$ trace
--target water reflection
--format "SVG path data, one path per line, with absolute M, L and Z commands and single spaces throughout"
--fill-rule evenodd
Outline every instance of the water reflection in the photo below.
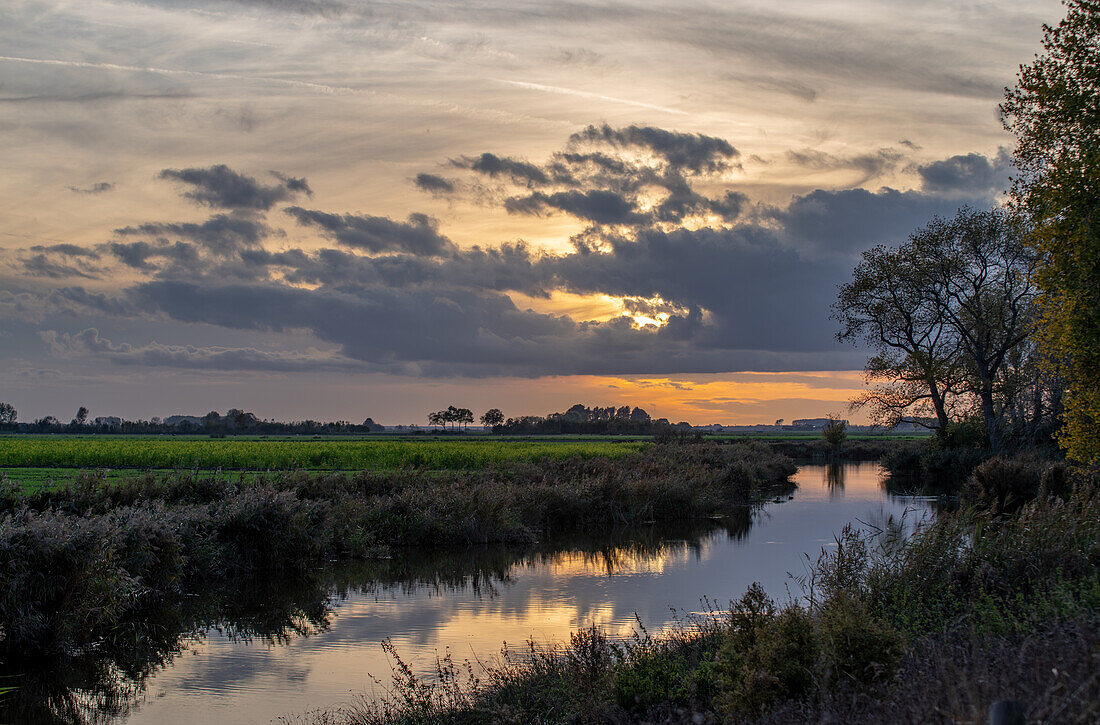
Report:
M 558 536 L 530 550 L 496 547 L 436 551 L 410 550 L 388 559 L 334 567 L 318 573 L 311 582 L 250 582 L 161 605 L 94 652 L 60 671 L 23 665 L 19 695 L 0 716 L 0 722 L 41 723 L 86 722 L 191 724 L 197 718 L 220 723 L 262 723 L 283 715 L 342 702 L 373 687 L 372 676 L 387 681 L 390 665 L 378 643 L 388 638 L 417 669 L 430 671 L 435 655 L 449 649 L 457 658 L 490 659 L 506 640 L 515 648 L 531 637 L 539 641 L 564 640 L 570 631 L 594 622 L 611 633 L 627 634 L 639 618 L 652 632 L 670 624 L 677 612 L 697 611 L 704 596 L 726 603 L 755 580 L 781 598 L 807 564 L 848 521 L 875 529 L 902 526 L 928 504 L 919 499 L 890 496 L 881 487 L 877 466 L 848 464 L 831 471 L 828 466 L 805 466 L 798 475 L 799 490 L 759 510 L 742 510 L 727 518 L 607 533 L 601 537 Z
M 845 483 L 846 466 L 838 461 L 831 461 L 825 467 L 825 486 L 829 491 L 833 498 L 843 494 Z
M 501 590 L 531 571 L 554 570 L 560 578 L 596 571 L 604 578 L 644 570 L 658 575 L 663 561 L 698 554 L 704 540 L 718 532 L 734 540 L 743 537 L 753 521 L 750 508 L 719 519 L 607 532 L 601 537 L 562 535 L 528 550 L 500 545 L 446 550 L 409 549 L 389 559 L 344 563 L 328 567 L 307 580 L 244 580 L 149 606 L 92 651 L 64 662 L 23 660 L 0 672 L 0 682 L 18 687 L 0 706 L 0 722 L 33 723 L 102 723 L 141 720 L 148 680 L 161 669 L 179 668 L 180 684 L 191 690 L 210 691 L 250 688 L 255 680 L 275 673 L 290 683 L 308 678 L 308 673 L 281 662 L 278 653 L 287 649 L 310 649 L 308 639 L 326 633 L 325 646 L 330 652 L 346 647 L 374 646 L 396 632 L 412 633 L 415 644 L 427 645 L 431 633 L 456 626 L 449 621 L 455 599 L 501 603 Z M 226 649 L 260 655 L 263 667 L 231 657 L 217 664 Z M 516 617 L 529 607 L 509 603 L 498 611 L 502 617 Z M 207 656 L 205 666 L 188 668 L 187 655 Z M 345 625 L 337 632 L 329 631 L 337 614 Z M 364 603 L 369 603 L 370 616 L 362 617 Z M 420 606 L 392 606 L 417 601 Z M 501 638 L 492 635 L 498 650 Z M 356 627 L 345 626 L 357 618 Z

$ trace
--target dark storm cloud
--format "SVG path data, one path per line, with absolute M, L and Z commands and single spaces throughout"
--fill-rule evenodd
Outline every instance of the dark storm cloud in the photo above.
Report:
M 217 214 L 200 223 L 149 223 L 116 229 L 115 234 L 122 236 L 142 236 L 157 239 L 168 237 L 175 237 L 196 242 L 216 253 L 224 255 L 242 248 L 256 246 L 265 238 L 274 233 L 272 229 L 260 219 L 248 214 Z
M 741 192 L 727 191 L 722 198 L 714 199 L 699 195 L 686 185 L 669 185 L 669 196 L 653 209 L 652 216 L 658 222 L 679 222 L 689 217 L 713 214 L 725 222 L 731 223 L 737 220 L 749 205 L 748 197 Z
M 1001 148 L 997 156 L 991 158 L 975 153 L 954 156 L 947 159 L 919 166 L 917 170 L 922 180 L 922 187 L 926 192 L 951 194 L 955 193 L 978 194 L 1001 191 L 1008 187 L 1011 167 L 1011 159 L 1006 150 Z
M 696 173 L 720 171 L 730 167 L 732 160 L 740 156 L 739 151 L 724 139 L 698 134 L 677 132 L 653 127 L 632 125 L 624 128 L 614 129 L 606 124 L 598 126 L 591 125 L 570 137 L 571 142 L 603 143 L 622 148 L 639 148 L 647 150 L 665 159 L 672 167 Z
M 296 193 L 303 193 L 310 197 L 313 197 L 313 192 L 306 179 L 302 177 L 291 177 L 274 170 L 269 172 L 273 176 L 281 181 L 287 190 Z
M 69 286 L 54 291 L 47 300 L 51 310 L 122 317 L 134 316 L 239 330 L 308 333 L 338 350 L 331 354 L 263 353 L 225 348 L 116 344 L 85 331 L 75 337 L 54 339 L 120 363 L 217 369 L 353 369 L 430 376 L 698 373 L 743 370 L 849 369 L 863 362 L 857 351 L 837 349 L 825 314 L 860 251 L 877 243 L 896 243 L 937 214 L 951 214 L 960 199 L 918 191 L 819 190 L 795 198 L 784 208 L 756 204 L 736 189 L 705 197 L 692 187 L 706 169 L 718 167 L 729 151 L 701 136 L 705 151 L 691 152 L 684 138 L 648 134 L 686 169 L 698 168 L 701 175 L 684 176 L 663 160 L 655 167 L 603 152 L 561 151 L 536 168 L 545 178 L 573 180 L 498 201 L 512 213 L 564 212 L 590 223 L 565 254 L 534 250 L 521 243 L 460 249 L 441 233 L 435 220 L 417 213 L 404 222 L 378 216 L 332 213 L 292 206 L 284 210 L 298 222 L 337 242 L 338 248 L 270 250 L 263 241 L 274 234 L 260 212 L 239 210 L 197 223 L 151 223 L 117 229 L 119 237 L 147 237 L 88 248 L 70 244 L 38 248 L 25 274 L 63 277 L 73 271 L 47 266 L 88 261 L 95 254 L 117 259 L 145 280 L 115 294 Z M 509 294 L 548 298 L 560 292 L 620 299 L 626 314 L 599 322 L 519 308 Z M 655 189 L 667 194 L 643 214 L 636 201 Z M 511 182 L 524 187 L 531 174 L 512 179 L 512 171 L 499 171 Z M 631 314 L 666 321 L 661 327 L 635 320 Z M 471 189 L 456 183 L 456 193 Z
M 52 245 L 38 245 L 30 247 L 31 251 L 43 253 L 50 253 L 72 257 L 86 257 L 92 259 L 99 259 L 99 252 L 89 248 L 67 243 L 61 243 Z
M 212 286 L 166 281 L 145 283 L 133 292 L 144 304 L 182 322 L 203 322 L 236 329 L 264 330 L 309 329 L 321 340 L 339 345 L 346 356 L 366 363 L 371 370 L 435 376 L 464 376 L 627 373 L 724 370 L 746 365 L 765 370 L 809 364 L 815 368 L 833 366 L 849 356 L 825 352 L 780 352 L 757 349 L 693 348 L 692 335 L 703 326 L 699 311 L 672 318 L 666 327 L 639 329 L 624 317 L 604 323 L 577 323 L 565 317 L 518 309 L 507 296 L 470 291 L 417 289 L 309 290 L 278 285 L 234 285 Z
M 114 188 L 114 184 L 110 182 L 97 182 L 90 187 L 84 188 L 70 186 L 66 187 L 71 191 L 82 194 L 100 194 L 111 190 Z
M 326 235 L 343 245 L 373 253 L 400 251 L 418 255 L 435 256 L 446 254 L 454 250 L 454 244 L 447 238 L 439 233 L 437 221 L 423 214 L 412 214 L 404 224 L 385 217 L 348 214 L 334 214 L 297 207 L 288 207 L 285 212 L 295 218 L 301 225 L 319 227 Z
M 415 187 L 425 192 L 445 194 L 455 192 L 455 185 L 453 181 L 441 176 L 425 173 L 418 173 L 414 180 Z
M 401 254 L 368 257 L 333 249 L 323 249 L 309 254 L 296 249 L 277 253 L 249 252 L 241 256 L 258 267 L 277 269 L 289 283 L 340 287 L 349 285 L 405 288 L 428 285 L 500 291 L 518 291 L 531 296 L 547 297 L 553 286 L 553 268 L 547 261 L 554 258 L 533 253 L 521 243 L 486 249 L 476 248 L 458 251 L 446 257 L 429 257 Z
M 490 153 L 452 160 L 452 165 L 505 181 L 496 197 L 509 213 L 538 215 L 552 211 L 563 212 L 596 225 L 629 225 L 641 228 L 656 223 L 681 223 L 692 217 L 705 219 L 714 215 L 728 224 L 738 219 L 748 204 L 745 195 L 731 190 L 714 199 L 692 188 L 703 179 L 728 172 L 740 153 L 727 141 L 714 137 L 641 126 L 618 127 L 590 126 L 570 137 L 567 147 L 540 163 L 497 156 Z M 507 182 L 525 189 L 526 193 L 508 195 Z
M 112 296 L 103 293 L 91 292 L 80 286 L 69 286 L 56 289 L 49 294 L 45 301 L 55 308 L 71 312 L 89 312 L 105 314 L 114 317 L 133 317 L 141 313 L 131 302 L 128 298 Z
M 511 213 L 538 215 L 549 208 L 564 212 L 580 219 L 606 225 L 628 224 L 637 220 L 633 204 L 614 192 L 597 190 L 584 191 L 574 191 L 557 192 L 549 195 L 538 192 L 526 197 L 513 197 L 505 201 L 505 209 Z
M 564 256 L 551 262 L 561 287 L 578 294 L 601 294 L 644 299 L 658 298 L 688 310 L 707 310 L 712 314 L 708 324 L 680 325 L 679 333 L 691 332 L 693 347 L 732 350 L 745 349 L 799 352 L 830 350 L 832 332 L 813 311 L 827 308 L 835 295 L 835 286 L 849 269 L 847 260 L 808 260 L 786 249 L 774 230 L 747 225 L 728 229 L 675 230 L 669 233 L 654 229 L 642 230 L 636 239 L 613 240 L 607 251 Z
M 913 191 L 903 192 L 887 188 L 877 192 L 855 189 L 837 191 L 816 190 L 807 195 L 795 197 L 787 208 L 771 210 L 770 217 L 782 224 L 788 242 L 802 250 L 832 254 L 855 254 L 878 243 L 893 244 L 903 241 L 911 231 L 929 221 L 933 216 L 953 213 L 960 202 Z M 985 206 L 988 202 L 983 198 L 974 198 L 974 206 Z
M 502 157 L 486 152 L 477 157 L 464 156 L 451 160 L 451 164 L 456 168 L 467 169 L 495 178 L 499 176 L 505 176 L 517 183 L 532 185 L 543 185 L 551 183 L 551 179 L 547 172 L 536 165 L 526 161 L 506 157 Z
M 72 265 L 50 260 L 46 254 L 39 253 L 22 260 L 22 266 L 26 275 L 36 277 L 44 277 L 56 279 L 75 277 L 94 279 L 98 276 Z
M 241 174 L 220 163 L 207 168 L 165 169 L 160 173 L 160 178 L 176 180 L 195 188 L 182 194 L 200 204 L 219 208 L 236 209 L 268 210 L 276 203 L 290 199 L 299 193 L 311 193 L 306 180 L 275 175 L 280 183 L 272 185 L 262 184 L 252 177 Z
M 150 243 L 143 241 L 129 243 L 114 242 L 107 245 L 107 250 L 126 266 L 136 269 L 149 272 L 157 269 L 152 260 L 165 260 L 171 263 L 183 264 L 193 267 L 199 260 L 198 252 L 194 246 L 183 242 L 167 243 Z

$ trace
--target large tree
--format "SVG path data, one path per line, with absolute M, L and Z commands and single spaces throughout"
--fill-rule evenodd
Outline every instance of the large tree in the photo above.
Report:
M 837 339 L 865 343 L 872 352 L 865 369 L 871 387 L 854 405 L 869 406 L 876 421 L 890 425 L 930 414 L 934 419 L 933 427 L 942 431 L 953 418 L 969 413 L 979 414 L 986 426 L 990 447 L 997 453 L 1005 447 L 1004 423 L 1012 402 L 1006 398 L 1021 389 L 1013 372 L 1026 362 L 1027 342 L 1033 323 L 1033 256 L 1024 245 L 1018 224 L 1002 209 L 983 211 L 963 208 L 952 219 L 937 218 L 911 234 L 907 242 L 895 249 L 880 246 L 865 252 L 849 283 L 842 286 L 832 316 L 842 324 Z
M 922 286 L 924 260 L 915 255 L 911 244 L 896 250 L 880 245 L 864 252 L 850 282 L 841 286 L 832 315 L 840 324 L 837 340 L 864 344 L 872 353 L 864 368 L 869 389 L 853 402 L 853 408 L 867 407 L 874 422 L 891 427 L 903 422 L 912 422 L 943 431 L 950 421 L 961 382 L 957 340 L 945 325 L 937 307 Z
M 1004 379 L 1008 363 L 1034 331 L 1034 256 L 1025 246 L 1019 222 L 1002 209 L 976 210 L 963 207 L 952 219 L 937 218 L 913 234 L 907 247 L 922 261 L 919 284 L 958 347 L 967 391 L 977 398 L 992 450 L 997 454 L 1004 448 L 1002 427 L 1006 405 Z
M 1013 198 L 1033 224 L 1029 242 L 1041 260 L 1036 280 L 1041 292 L 1042 328 L 1041 340 L 1049 360 L 1067 380 L 1062 442 L 1073 459 L 1100 464 L 1100 40 L 1100 0 L 1066 0 L 1067 15 L 1056 27 L 1044 26 L 1043 54 L 1019 71 L 1017 87 L 1007 90 L 1001 110 L 1006 128 L 1016 135 L 1015 163 L 1019 172 L 1013 182 Z

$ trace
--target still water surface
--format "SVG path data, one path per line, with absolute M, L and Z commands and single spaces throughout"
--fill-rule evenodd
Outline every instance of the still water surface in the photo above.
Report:
M 127 725 L 217 723 L 266 723 L 275 718 L 351 701 L 359 693 L 380 690 L 371 675 L 389 683 L 391 664 L 379 644 L 388 637 L 405 660 L 423 672 L 431 671 L 437 653 L 451 652 L 457 659 L 490 659 L 500 652 L 503 641 L 519 650 L 529 638 L 542 642 L 566 640 L 570 632 L 594 623 L 610 633 L 629 634 L 638 617 L 652 633 L 672 624 L 676 617 L 705 608 L 704 597 L 722 607 L 757 580 L 777 599 L 800 593 L 793 577 L 806 573 L 808 555 L 814 559 L 845 524 L 882 526 L 891 519 L 912 522 L 929 509 L 929 500 L 889 495 L 882 487 L 878 464 L 860 462 L 829 471 L 822 465 L 804 465 L 795 477 L 798 489 L 752 514 L 750 519 L 681 532 L 654 531 L 642 536 L 643 543 L 568 547 L 527 554 L 508 554 L 496 549 L 469 552 L 470 561 L 456 562 L 454 552 L 410 563 L 394 559 L 384 577 L 372 582 L 348 580 L 332 598 L 327 624 L 305 624 L 298 633 L 273 641 L 261 638 L 247 641 L 212 628 L 151 678 L 123 721 Z

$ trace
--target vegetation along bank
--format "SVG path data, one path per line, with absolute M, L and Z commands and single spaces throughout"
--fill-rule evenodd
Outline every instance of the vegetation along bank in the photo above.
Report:
M 460 545 L 499 542 L 527 545 L 554 532 L 593 531 L 648 522 L 709 517 L 732 513 L 786 483 L 796 467 L 788 459 L 756 445 L 655 445 L 622 457 L 516 460 L 475 471 L 429 471 L 407 468 L 388 471 L 268 474 L 243 482 L 227 475 L 149 474 L 109 482 L 101 475 L 85 475 L 66 485 L 32 490 L 7 482 L 0 493 L 0 659 L 74 654 L 140 617 L 142 609 L 162 598 L 182 597 L 203 583 L 267 574 L 304 579 L 325 560 L 385 556 L 395 547 Z

